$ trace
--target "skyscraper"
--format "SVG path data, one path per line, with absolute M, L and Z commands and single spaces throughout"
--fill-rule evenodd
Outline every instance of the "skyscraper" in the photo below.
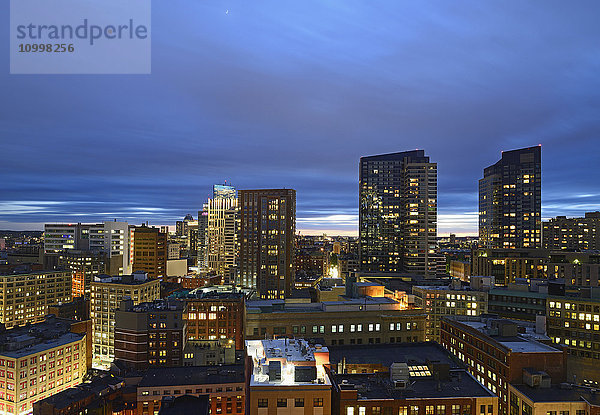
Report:
M 293 286 L 294 272 L 294 242 L 296 211 L 296 191 L 292 189 L 263 189 L 259 190 L 240 190 L 240 227 L 239 240 L 240 252 L 239 256 L 240 262 L 239 282 L 241 286 L 256 288 L 258 295 L 262 298 L 283 298 L 289 295 Z
M 439 256 L 436 252 L 437 248 L 437 164 L 430 162 L 429 157 L 424 155 L 424 150 L 409 151 L 364 157 L 360 158 L 359 209 L 359 247 L 360 263 L 362 271 L 405 272 L 422 275 L 435 275 Z
M 235 188 L 231 186 L 215 185 L 213 188 L 213 198 L 208 200 L 206 208 L 208 219 L 208 223 L 206 233 L 206 261 L 208 269 L 212 270 L 223 276 L 228 275 L 230 267 L 234 267 L 236 264 L 237 253 L 238 201 Z
M 481 246 L 489 248 L 541 248 L 541 145 L 538 146 L 502 152 L 502 157 L 497 163 L 484 169 L 484 176 L 479 182 L 479 238 Z

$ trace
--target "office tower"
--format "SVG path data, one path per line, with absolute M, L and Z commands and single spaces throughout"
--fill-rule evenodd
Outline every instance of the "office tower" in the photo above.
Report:
M 600 250 L 600 211 L 594 212 L 586 212 L 584 218 L 568 218 L 565 216 L 558 216 L 542 223 L 542 232 L 543 248 L 554 250 L 560 249 L 577 250 Z
M 198 212 L 198 229 L 197 238 L 198 236 L 197 245 L 197 265 L 200 270 L 206 269 L 207 265 L 207 241 L 208 219 L 208 207 L 204 203 L 203 210 Z
M 145 302 L 150 302 L 160 298 L 160 279 L 148 279 L 147 274 L 138 272 L 131 275 L 117 276 L 102 275 L 94 278 L 91 284 L 90 311 L 90 316 L 92 320 L 93 350 L 93 357 L 96 365 L 106 366 L 110 364 L 114 357 L 114 336 L 115 310 L 120 307 L 121 302 L 125 297 L 129 297 L 135 305 Z
M 70 320 L 50 319 L 30 326 L 11 329 L 0 333 L 0 360 L 1 364 L 0 373 L 2 374 L 0 396 L 0 410 L 2 414 L 31 414 L 33 410 L 33 403 L 55 394 L 64 389 L 80 384 L 83 380 L 88 368 L 86 364 L 86 333 L 74 333 Z
M 70 271 L 34 271 L 20 274 L 0 274 L 0 322 L 7 328 L 43 321 L 48 312 L 48 306 L 61 302 L 71 302 L 72 276 Z
M 294 244 L 296 213 L 296 191 L 292 189 L 263 189 L 259 190 L 240 190 L 240 231 L 239 235 L 240 251 L 240 272 L 239 277 L 240 285 L 257 289 L 258 295 L 262 298 L 283 298 L 289 295 L 292 289 L 294 280 Z
M 115 356 L 115 361 L 119 361 L 126 367 L 138 370 L 142 370 L 152 366 L 183 366 L 183 350 L 185 346 L 185 340 L 186 327 L 183 318 L 185 303 L 178 301 L 157 300 L 143 303 L 134 306 L 132 299 L 124 299 L 115 314 L 114 344 Z
M 150 278 L 159 278 L 166 275 L 167 243 L 167 235 L 160 232 L 158 228 L 151 228 L 144 226 L 134 228 L 133 272 L 139 271 L 147 273 Z
M 45 224 L 44 241 L 44 249 L 46 254 L 57 254 L 69 250 L 94 251 L 107 253 L 110 258 L 119 258 L 122 264 L 118 272 L 121 274 L 129 272 L 129 261 L 130 237 L 128 232 L 129 226 L 126 222 L 109 221 L 105 221 L 97 224 Z
M 484 169 L 484 177 L 479 180 L 479 237 L 480 245 L 487 248 L 541 248 L 541 146 L 536 146 L 515 150 L 502 152 L 502 158 L 497 163 Z
M 206 256 L 207 260 L 207 268 L 215 272 L 220 275 L 225 276 L 229 274 L 229 268 L 235 266 L 237 254 L 238 202 L 234 188 L 230 186 L 216 185 L 213 188 L 213 198 L 208 200 L 207 205 L 207 212 L 208 216 Z
M 411 151 L 363 157 L 360 160 L 359 207 L 359 257 L 362 271 L 405 272 L 426 276 L 435 275 L 439 259 L 437 252 L 437 164 L 431 162 L 422 149 Z

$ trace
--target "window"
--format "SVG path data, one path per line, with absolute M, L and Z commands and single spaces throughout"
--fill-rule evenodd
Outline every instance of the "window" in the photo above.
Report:
M 295 401 L 294 406 L 297 407 L 304 407 L 304 398 L 295 398 Z
M 264 398 L 259 398 L 258 401 L 258 407 L 261 408 L 267 408 L 268 406 L 268 399 Z
M 428 415 L 434 415 L 434 406 L 432 405 L 427 405 L 425 408 L 425 414 Z
M 285 398 L 278 398 L 277 401 L 277 407 L 287 407 L 287 399 Z
M 354 415 L 354 412 L 355 408 L 351 406 L 347 406 L 349 407 L 346 407 L 346 415 Z
M 439 415 L 441 415 L 445 414 L 445 409 L 446 411 L 445 405 L 437 405 L 436 409 L 436 413 Z
M 461 413 L 460 409 L 460 405 L 452 405 L 452 415 L 460 415 Z
M 413 405 L 411 405 L 410 408 L 410 415 L 419 415 L 419 406 Z
M 400 406 L 398 415 L 408 415 L 408 407 L 401 407 Z
M 366 408 L 364 407 L 359 407 L 359 415 L 365 415 L 366 413 Z
M 372 415 L 381 415 L 381 407 L 375 406 L 371 408 L 371 411 Z
M 313 407 L 323 407 L 323 398 L 314 398 L 313 401 Z

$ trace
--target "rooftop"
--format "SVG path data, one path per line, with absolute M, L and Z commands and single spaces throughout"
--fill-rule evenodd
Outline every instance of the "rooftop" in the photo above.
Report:
M 251 386 L 269 385 L 274 386 L 286 386 L 306 384 L 318 384 L 331 385 L 328 375 L 325 372 L 324 365 L 329 363 L 329 352 L 327 348 L 319 345 L 311 346 L 307 341 L 300 339 L 269 339 L 267 340 L 254 340 L 246 341 L 247 356 L 251 358 L 253 363 L 253 370 L 250 381 Z
M 502 325 L 512 325 L 517 324 L 511 320 L 494 318 L 486 318 L 484 317 L 473 321 L 461 320 L 459 322 L 490 337 L 495 341 L 514 352 L 525 353 L 532 353 L 551 352 L 562 353 L 562 351 L 541 342 L 537 340 L 548 340 L 549 338 L 544 334 L 538 334 L 534 332 L 533 327 L 529 327 L 522 325 L 526 323 L 519 322 L 524 333 L 516 333 L 515 327 L 515 334 L 511 334 L 503 333 L 503 329 L 498 327 Z
M 600 394 L 592 388 L 567 384 L 560 384 L 558 385 L 553 385 L 549 388 L 533 387 L 526 385 L 511 385 L 517 390 L 534 402 L 578 402 L 585 401 L 593 405 L 600 406 Z
M 71 325 L 74 321 L 56 318 L 52 315 L 48 315 L 45 321 L 35 324 L 18 327 L 5 331 L 0 334 L 0 355 L 8 357 L 17 358 L 40 352 L 52 348 L 80 340 L 86 335 L 84 334 L 71 333 Z
M 436 343 L 432 342 L 422 342 L 420 343 L 410 343 L 367 345 L 329 346 L 330 363 L 335 364 L 340 362 L 344 359 L 347 364 L 380 364 L 388 367 L 393 363 L 402 362 L 412 365 L 427 364 L 428 361 L 449 364 L 451 368 L 461 368 L 462 366 L 454 360 L 448 352 L 443 347 Z
M 371 310 L 401 310 L 401 304 L 397 301 L 393 299 L 385 297 L 367 297 L 358 298 L 347 298 L 342 301 L 329 301 L 313 303 L 286 303 L 285 300 L 253 300 L 246 303 L 247 313 L 253 313 L 293 312 L 331 312 L 348 311 Z
M 82 400 L 91 395 L 95 397 L 102 392 L 124 386 L 124 383 L 122 379 L 110 375 L 99 378 L 87 383 L 82 383 L 76 386 L 72 387 L 43 399 L 41 402 L 47 403 L 55 406 L 56 409 L 63 409 L 77 402 Z
M 129 285 L 139 285 L 155 281 L 156 282 L 160 282 L 160 280 L 152 280 L 148 279 L 148 274 L 141 272 L 137 272 L 130 275 L 122 275 L 116 276 L 104 275 L 106 274 L 95 276 L 93 282 L 96 283 L 118 284 Z
M 244 364 L 237 365 L 199 366 L 192 369 L 188 367 L 149 368 L 144 375 L 139 385 L 138 394 L 143 387 L 157 387 L 168 386 L 191 385 L 214 384 L 237 383 L 244 383 Z
M 403 388 L 398 388 L 390 378 L 388 374 L 379 373 L 371 374 L 332 374 L 333 378 L 342 391 L 347 390 L 357 390 L 358 399 L 408 399 L 441 398 L 480 397 L 491 397 L 496 396 L 474 379 L 465 369 L 450 370 L 449 377 L 445 380 L 438 380 L 433 376 L 415 377 L 411 376 Z

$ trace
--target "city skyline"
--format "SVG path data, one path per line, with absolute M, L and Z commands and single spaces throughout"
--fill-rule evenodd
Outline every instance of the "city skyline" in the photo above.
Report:
M 438 234 L 477 235 L 477 183 L 485 168 L 497 160 L 501 151 L 543 144 L 542 219 L 558 215 L 581 216 L 600 207 L 600 188 L 587 169 L 600 163 L 597 110 L 600 104 L 598 28 L 594 18 L 598 4 L 584 1 L 574 6 L 556 2 L 541 8 L 536 5 L 464 2 L 451 6 L 442 2 L 420 5 L 390 3 L 377 8 L 359 4 L 343 7 L 318 3 L 262 6 L 233 2 L 227 6 L 176 3 L 153 5 L 153 68 L 150 76 L 15 76 L 0 74 L 6 97 L 0 107 L 3 136 L 0 193 L 0 230 L 42 229 L 46 222 L 95 222 L 116 219 L 133 223 L 172 224 L 186 215 L 201 210 L 213 184 L 227 180 L 240 189 L 289 187 L 297 191 L 297 229 L 303 233 L 356 234 L 358 227 L 358 166 L 360 157 L 423 148 L 439 165 Z M 8 56 L 8 44 L 1 44 L 0 51 Z

